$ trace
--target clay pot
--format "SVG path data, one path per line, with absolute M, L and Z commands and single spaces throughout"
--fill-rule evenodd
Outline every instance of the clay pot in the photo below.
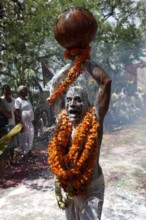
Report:
M 54 28 L 54 32 L 55 38 L 59 44 L 63 47 L 67 49 L 80 48 L 84 48 L 88 46 L 91 42 L 95 36 L 97 29 L 97 23 L 94 17 L 87 9 L 80 7 L 73 7 L 66 10 L 59 16 Z

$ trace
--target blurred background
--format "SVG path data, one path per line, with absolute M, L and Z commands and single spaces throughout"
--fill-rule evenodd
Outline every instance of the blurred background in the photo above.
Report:
M 121 0 L 101 0 L 86 1 L 80 0 L 76 1 L 42 0 L 6 0 L 0 2 L 0 86 L 8 82 L 11 87 L 14 97 L 17 97 L 16 90 L 19 85 L 24 84 L 29 88 L 30 96 L 35 112 L 35 117 L 38 118 L 42 109 L 47 109 L 52 118 L 52 108 L 46 103 L 46 99 L 49 95 L 48 85 L 50 80 L 55 73 L 67 63 L 63 56 L 65 49 L 58 44 L 54 37 L 54 24 L 59 14 L 66 9 L 72 6 L 81 6 L 87 8 L 96 18 L 98 25 L 98 30 L 95 38 L 91 45 L 91 59 L 100 65 L 112 78 L 112 94 L 110 108 L 106 118 L 106 124 L 114 124 L 118 126 L 132 121 L 136 118 L 142 115 L 146 101 L 146 23 L 146 0 Z M 94 92 L 96 88 L 95 82 L 87 75 L 88 85 L 88 91 L 91 87 L 90 100 L 94 100 Z M 84 84 L 84 79 L 81 79 L 79 83 Z

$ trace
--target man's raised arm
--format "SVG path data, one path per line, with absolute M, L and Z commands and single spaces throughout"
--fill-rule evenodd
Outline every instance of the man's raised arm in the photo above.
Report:
M 104 118 L 108 110 L 109 106 L 111 90 L 111 80 L 109 76 L 105 73 L 105 71 L 96 64 L 93 64 L 89 62 L 86 62 L 85 65 L 87 69 L 87 70 L 92 76 L 98 84 L 99 86 L 98 92 L 97 92 L 96 96 L 95 105 L 96 111 L 98 115 L 101 124 L 102 123 L 103 123 Z

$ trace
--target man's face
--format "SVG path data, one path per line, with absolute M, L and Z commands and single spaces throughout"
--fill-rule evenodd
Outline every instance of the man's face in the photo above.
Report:
M 47 117 L 47 115 L 46 111 L 43 111 L 42 113 L 42 117 L 45 118 Z
M 5 96 L 9 96 L 11 94 L 11 90 L 9 86 L 6 86 L 3 91 L 3 93 Z
M 28 92 L 27 88 L 23 88 L 21 91 L 21 96 L 25 98 L 27 97 L 28 93 Z
M 86 111 L 85 105 L 85 101 L 80 92 L 75 91 L 73 90 L 69 90 L 66 96 L 66 98 L 65 105 L 68 116 L 70 120 L 74 126 L 78 124 L 82 119 Z

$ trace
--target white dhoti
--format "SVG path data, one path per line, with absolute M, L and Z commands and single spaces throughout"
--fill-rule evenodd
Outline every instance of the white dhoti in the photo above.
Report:
M 103 174 L 101 174 L 98 178 L 93 181 L 88 188 L 88 190 L 86 194 L 82 196 L 75 196 L 73 197 L 73 201 L 70 206 L 66 209 L 66 219 L 69 220 L 100 220 L 101 218 L 102 209 L 104 198 L 104 191 L 105 187 Z
M 32 150 L 33 143 L 34 137 L 34 127 L 32 123 L 33 122 L 26 121 L 24 122 L 23 123 L 24 127 L 24 131 L 20 133 L 19 134 L 19 148 L 22 155 L 26 155 L 30 150 Z

